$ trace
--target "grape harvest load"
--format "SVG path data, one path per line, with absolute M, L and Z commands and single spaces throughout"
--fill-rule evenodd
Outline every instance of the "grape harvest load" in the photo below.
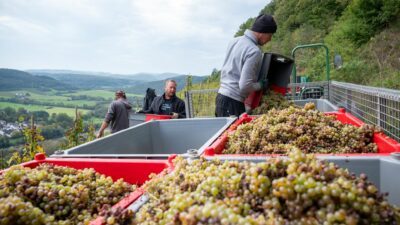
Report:
M 59 225 L 82 224 L 87 224 L 101 213 L 106 214 L 103 209 L 109 209 L 108 205 L 114 205 L 130 193 L 136 189 L 136 186 L 125 182 L 121 179 L 113 182 L 112 178 L 98 173 L 91 169 L 77 170 L 69 167 L 57 166 L 50 164 L 42 164 L 33 169 L 20 166 L 14 166 L 5 172 L 0 177 L 0 225 L 13 224 L 24 224 L 29 225 L 50 224 Z
M 175 159 L 175 170 L 170 174 L 155 177 L 143 186 L 148 193 L 151 199 L 136 212 L 133 224 L 197 225 L 210 224 L 226 225 L 233 224 L 333 224 L 398 224 L 400 220 L 400 212 L 398 207 L 392 205 L 387 201 L 385 193 L 380 193 L 377 188 L 370 182 L 364 173 L 357 176 L 338 166 L 333 163 L 316 159 L 313 154 L 306 154 L 297 149 L 289 153 L 289 158 L 272 158 L 260 163 L 231 161 L 207 160 L 203 158 L 191 162 L 179 157 Z

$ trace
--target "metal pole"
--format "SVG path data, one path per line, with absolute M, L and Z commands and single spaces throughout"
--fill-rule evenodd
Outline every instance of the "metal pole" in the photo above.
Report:
M 313 44 L 308 44 L 296 46 L 292 51 L 292 58 L 295 59 L 295 53 L 298 49 L 307 48 L 316 48 L 321 47 L 325 48 L 326 56 L 326 80 L 329 81 L 330 79 L 330 73 L 329 54 L 329 49 L 325 44 L 321 43 L 315 43 Z M 293 70 L 293 74 L 292 79 L 293 83 L 296 83 L 296 65 L 294 65 Z
M 190 106 L 189 97 L 189 93 L 188 91 L 184 91 L 185 102 L 185 106 L 186 118 L 191 118 L 190 113 L 190 108 L 189 110 Z

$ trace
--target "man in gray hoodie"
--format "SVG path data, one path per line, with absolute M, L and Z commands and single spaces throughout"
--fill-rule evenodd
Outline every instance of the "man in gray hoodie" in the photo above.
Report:
M 278 28 L 274 19 L 271 15 L 263 14 L 257 17 L 250 30 L 246 30 L 243 36 L 238 37 L 229 43 L 227 53 L 221 71 L 220 87 L 216 99 L 216 106 L 215 115 L 218 117 L 238 116 L 245 112 L 244 99 L 253 91 L 258 91 L 265 87 L 264 81 L 257 82 L 259 69 L 262 59 L 262 54 L 261 50 L 258 46 L 262 46 L 271 40 L 273 33 L 275 33 Z
M 125 92 L 121 90 L 120 90 L 115 93 L 115 100 L 110 104 L 104 120 L 99 131 L 97 135 L 97 139 L 103 136 L 104 135 L 104 131 L 110 124 L 111 126 L 111 133 L 114 133 L 127 128 L 129 127 L 129 113 L 132 107 L 130 103 L 127 100 L 127 98 Z

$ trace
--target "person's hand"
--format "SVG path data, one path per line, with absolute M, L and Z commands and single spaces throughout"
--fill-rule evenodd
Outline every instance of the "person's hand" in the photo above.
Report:
M 172 119 L 176 119 L 180 116 L 179 115 L 178 113 L 172 113 Z
M 101 138 L 104 134 L 104 130 L 100 130 L 96 136 L 96 138 Z
M 251 115 L 252 111 L 251 106 L 246 104 L 245 105 L 245 112 L 250 115 Z

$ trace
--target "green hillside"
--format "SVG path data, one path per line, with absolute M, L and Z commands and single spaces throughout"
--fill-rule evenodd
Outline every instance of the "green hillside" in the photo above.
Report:
M 283 53 L 289 56 L 296 45 L 319 42 L 324 43 L 329 47 L 331 63 L 336 53 L 343 57 L 343 67 L 337 70 L 332 70 L 331 79 L 359 84 L 400 89 L 400 39 L 400 1 L 396 0 L 326 0 L 322 1 L 304 0 L 274 0 L 261 11 L 273 14 L 278 24 L 278 31 L 271 42 L 263 50 Z M 318 50 L 305 50 L 296 52 L 296 62 L 298 71 L 314 80 L 325 79 L 324 54 L 323 48 Z
M 278 25 L 278 29 L 269 43 L 262 48 L 264 52 L 274 52 L 290 56 L 293 48 L 299 45 L 314 43 L 324 43 L 330 50 L 331 80 L 341 81 L 371 86 L 383 87 L 393 89 L 400 89 L 400 0 L 395 0 L 273 0 L 263 8 L 259 13 L 268 13 L 273 15 Z M 325 80 L 325 51 L 321 49 L 302 49 L 296 52 L 296 62 L 298 75 L 306 76 L 314 81 Z M 250 28 L 256 16 L 243 22 L 234 36 L 243 35 L 244 31 Z M 342 56 L 343 66 L 339 69 L 334 69 L 333 60 L 336 54 Z M 219 79 L 213 79 L 217 84 Z
M 147 88 L 152 88 L 156 90 L 156 94 L 159 95 L 163 94 L 164 90 L 165 82 L 165 80 L 161 80 L 159 81 L 154 81 L 145 83 L 138 85 L 132 86 L 126 89 L 126 91 L 130 93 L 141 94 L 145 94 Z M 177 83 L 177 91 L 180 91 L 185 88 L 186 84 L 186 81 L 188 76 L 184 75 L 176 77 L 172 77 L 169 79 L 174 79 Z M 191 76 L 192 81 L 192 84 L 196 84 L 200 83 L 208 77 L 200 76 Z
M 41 90 L 54 89 L 59 90 L 63 90 L 72 89 L 71 86 L 58 81 L 50 77 L 44 76 L 34 76 L 29 73 L 22 71 L 12 69 L 8 69 L 0 68 L 0 91 L 15 90 L 27 88 L 33 88 Z
M 82 89 L 108 89 L 123 88 L 129 86 L 138 84 L 143 83 L 143 81 L 139 81 L 126 78 L 121 78 L 117 76 L 113 76 L 111 73 L 109 76 L 89 75 L 85 74 L 63 73 L 40 72 L 34 71 L 33 74 L 37 76 L 48 76 L 59 81 L 72 86 Z

